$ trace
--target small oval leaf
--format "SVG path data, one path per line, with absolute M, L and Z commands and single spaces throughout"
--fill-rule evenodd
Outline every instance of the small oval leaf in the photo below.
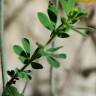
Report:
M 67 15 L 69 12 L 68 5 L 67 7 L 67 2 L 64 0 L 60 0 L 60 2 L 62 6 L 63 11 L 66 12 Z
M 59 46 L 61 47 L 50 48 L 45 51 L 54 52 L 58 50 L 64 46 Z
M 50 1 L 49 4 L 47 12 L 51 22 L 53 23 L 53 26 L 55 26 L 57 21 L 57 17 L 58 11 L 55 5 L 54 4 L 50 4 Z
M 20 55 L 19 60 L 24 64 L 28 64 L 29 63 L 29 59 L 21 56 Z
M 56 35 L 60 38 L 68 38 L 69 36 L 69 34 L 61 32 L 60 32 Z
M 33 69 L 42 69 L 43 67 L 40 63 L 32 62 L 31 65 Z
M 31 75 L 28 71 L 24 70 L 26 71 L 22 71 L 16 68 L 15 70 L 15 74 L 17 78 L 22 78 L 24 80 L 31 80 L 32 79 Z
M 60 53 L 62 54 L 53 54 L 53 56 L 57 58 L 61 58 L 66 59 L 67 55 L 66 57 L 66 54 Z
M 20 56 L 27 57 L 27 56 L 24 50 L 22 49 L 24 48 L 19 47 L 21 46 L 15 45 L 13 47 L 14 52 L 18 55 Z
M 60 67 L 60 63 L 52 57 L 47 57 L 47 60 L 49 64 L 56 68 Z
M 23 38 L 22 41 L 23 46 L 26 52 L 26 53 L 30 54 L 30 43 L 28 39 L 27 38 Z
M 73 11 L 73 9 L 75 5 L 75 0 L 68 0 L 67 5 L 68 9 L 69 7 L 69 13 L 72 9 Z
M 44 13 L 40 12 L 38 12 L 38 17 L 41 23 L 41 25 L 42 23 L 44 27 L 50 30 L 53 30 L 53 27 L 48 18 Z

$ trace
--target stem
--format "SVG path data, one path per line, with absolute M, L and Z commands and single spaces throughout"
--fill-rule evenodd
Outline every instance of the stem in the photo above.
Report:
M 52 66 L 50 66 L 50 96 L 56 96 L 56 91 L 55 80 L 54 71 Z M 55 42 L 54 40 L 52 43 L 52 48 L 54 48 Z
M 55 35 L 52 35 L 52 36 L 45 45 L 45 47 L 50 44 L 53 39 L 54 39 Z
M 50 68 L 50 96 L 56 96 L 56 91 L 55 82 L 54 73 L 52 65 Z
M 31 57 L 31 58 L 30 62 L 26 65 L 23 66 L 20 70 L 22 71 L 27 68 L 30 64 L 30 63 L 36 59 L 37 59 L 36 56 L 40 50 L 42 48 L 38 47 L 37 48 L 34 53 Z M 53 34 L 47 42 L 46 44 L 45 42 L 44 48 L 48 46 L 56 36 L 59 29 L 62 25 L 62 24 L 55 30 L 53 30 L 57 33 L 55 34 Z M 15 75 L 6 83 L 9 85 L 11 85 L 16 77 L 16 75 Z M 58 1 L 59 0 L 57 0 L 57 1 Z M 56 2 L 56 4 L 57 4 L 57 3 Z
M 56 89 L 55 84 L 54 71 L 52 66 L 50 66 L 50 96 L 56 96 Z M 58 0 L 54 0 L 54 2 L 56 6 L 57 8 L 58 6 Z M 52 43 L 52 48 L 54 48 L 55 44 L 55 39 Z M 56 32 L 58 32 L 58 28 L 59 29 L 58 27 Z M 59 25 L 59 27 L 60 27 L 60 26 Z
M 22 71 L 28 67 L 33 60 L 38 59 L 34 57 L 38 54 L 38 53 L 40 50 L 40 48 L 38 46 L 34 53 L 31 57 L 31 58 L 30 62 L 26 65 L 23 66 L 20 70 Z M 55 38 L 56 34 L 54 34 L 54 36 L 53 34 L 44 46 L 44 48 L 49 45 L 54 38 Z M 16 77 L 16 75 L 15 75 L 6 83 L 9 85 L 11 85 Z
M 4 0 L 0 0 L 0 47 L 1 51 L 0 49 L 1 53 L 0 56 L 1 54 L 1 65 L 2 77 L 3 89 L 6 84 L 7 80 L 6 67 L 6 60 L 5 56 L 6 58 L 5 53 L 4 40 L 4 29 L 3 31 L 4 28 L 3 19 L 4 21 L 3 16 L 3 4 Z
M 77 27 L 71 26 L 74 27 L 76 29 L 80 29 L 84 30 L 85 29 L 92 30 L 96 31 L 96 28 L 90 27 Z
M 73 27 L 71 27 L 72 30 L 79 33 L 80 34 L 85 37 L 88 35 L 84 33 L 83 33 L 75 28 Z
M 27 87 L 28 81 L 26 81 L 24 87 L 22 91 L 23 96 Z

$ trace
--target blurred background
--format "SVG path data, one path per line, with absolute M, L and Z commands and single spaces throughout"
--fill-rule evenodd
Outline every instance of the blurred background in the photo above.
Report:
M 61 67 L 57 69 L 53 69 L 54 78 L 55 82 L 55 86 L 56 90 L 55 89 L 56 96 L 96 96 L 96 35 L 95 31 L 86 30 L 82 30 L 85 32 L 88 31 L 89 35 L 86 37 L 84 37 L 71 30 L 70 31 L 70 38 L 66 39 L 64 39 L 56 38 L 54 42 L 55 42 L 54 46 L 58 46 L 63 45 L 64 47 L 57 52 L 60 53 L 66 53 L 67 55 L 67 59 L 65 60 L 59 60 L 61 63 Z M 49 0 L 4 0 L 4 31 L 5 45 L 6 63 L 7 69 L 14 69 L 17 67 L 21 68 L 23 65 L 18 59 L 18 58 L 13 51 L 13 48 L 12 48 L 14 44 L 21 44 L 21 38 L 25 37 L 29 38 L 30 42 L 31 42 L 32 52 L 33 53 L 37 46 L 36 47 L 36 42 L 43 44 L 48 40 L 50 36 L 50 32 L 42 26 L 37 17 L 37 12 L 42 12 L 47 13 L 47 9 Z M 48 64 L 47 63 L 45 58 L 41 58 L 37 61 L 41 63 L 42 63 L 44 67 L 42 70 L 32 70 L 32 80 L 27 82 L 21 80 L 16 83 L 16 87 L 17 86 L 19 91 L 22 92 L 23 89 L 26 84 L 26 89 L 24 93 L 25 95 L 23 96 L 50 96 L 50 65 Z M 84 18 L 80 18 L 82 19 L 75 25 L 77 26 L 86 27 L 90 26 L 92 27 L 96 27 L 96 3 L 94 2 L 87 3 L 79 2 L 78 4 L 80 5 L 82 9 L 88 12 L 88 17 Z M 60 15 L 64 15 L 61 8 L 59 6 L 59 11 L 58 22 L 57 27 L 60 22 Z M 0 94 L 2 91 L 2 80 L 0 80 L 0 89 L 1 87 Z M 28 69 L 31 69 L 30 65 Z M 0 78 L 2 78 L 1 74 Z

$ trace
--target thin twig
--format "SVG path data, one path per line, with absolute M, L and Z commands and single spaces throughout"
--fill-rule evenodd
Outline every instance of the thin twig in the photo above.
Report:
M 3 24 L 4 26 L 3 21 L 3 7 L 4 3 L 3 5 L 4 0 L 0 0 L 0 45 L 1 49 L 0 47 L 1 51 L 1 65 L 2 77 L 3 89 L 4 87 L 5 86 L 7 81 L 6 68 L 7 64 L 6 63 L 6 58 L 4 57 L 6 57 L 5 53 L 4 40 L 4 32 L 3 34 L 4 30 L 3 31 L 4 27 Z
M 22 91 L 23 96 L 27 87 L 28 81 L 26 81 L 24 87 Z
M 85 37 L 86 36 L 88 35 L 80 31 L 73 27 L 70 28 L 75 32 L 79 32 L 78 33 Z
M 37 47 L 37 48 L 34 53 L 31 57 L 30 62 L 29 60 L 28 64 L 25 65 L 19 70 L 22 71 L 28 67 L 31 63 L 32 61 L 37 59 L 36 56 L 41 49 L 41 47 Z M 56 34 L 53 34 L 53 36 L 51 36 L 47 42 L 45 44 L 43 48 L 46 48 L 53 40 L 56 36 Z M 7 83 L 7 85 L 11 85 L 16 77 L 16 73 Z M 58 32 L 58 29 L 61 25 L 57 28 L 56 33 Z M 39 58 L 40 58 L 40 57 L 39 56 Z
M 79 27 L 71 26 L 74 27 L 76 29 L 80 29 L 84 30 L 85 29 L 92 30 L 96 31 L 96 28 L 92 27 Z
M 76 72 L 78 72 L 78 71 L 80 68 L 80 61 L 79 63 L 80 59 L 80 54 L 81 50 L 87 39 L 87 37 L 83 37 L 81 42 L 76 51 L 73 59 L 71 67 L 67 73 L 66 74 L 65 81 L 63 85 L 65 87 L 61 88 L 64 89 L 63 93 L 64 91 L 63 95 L 64 93 L 65 95 L 67 88 L 71 87 L 73 77 Z
M 53 68 L 54 67 L 50 66 L 50 96 L 56 96 L 56 92 L 55 81 Z
M 55 82 L 54 71 L 52 66 L 50 66 L 50 95 L 52 96 L 56 96 L 56 89 Z M 54 2 L 57 8 L 58 8 L 58 0 L 54 0 Z M 55 39 L 52 43 L 52 48 L 54 48 L 55 44 Z

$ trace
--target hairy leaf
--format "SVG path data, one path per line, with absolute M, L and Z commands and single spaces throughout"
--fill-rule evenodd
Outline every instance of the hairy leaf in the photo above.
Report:
M 19 60 L 24 64 L 28 64 L 29 63 L 29 59 L 21 56 L 20 55 Z
M 56 68 L 60 67 L 60 63 L 52 57 L 47 57 L 47 60 L 50 65 Z
M 71 12 L 69 11 L 73 10 L 75 4 L 75 0 L 68 0 L 67 5 L 68 9 L 69 8 L 68 12 Z
M 50 48 L 45 51 L 54 52 L 58 50 L 64 46 L 59 46 L 61 47 Z
M 13 47 L 14 52 L 18 55 L 20 56 L 27 57 L 27 56 L 24 50 L 22 49 L 24 48 L 19 47 L 21 46 L 15 45 Z
M 74 9 L 75 1 L 76 0 L 66 0 L 68 1 L 64 0 L 60 0 L 61 4 L 63 9 L 66 13 L 68 15 L 70 11 Z
M 81 13 L 77 13 L 79 14 L 76 16 L 81 17 L 87 16 L 87 13 L 83 12 L 79 12 Z
M 53 54 L 52 56 L 56 58 L 61 58 L 66 59 L 67 55 L 66 57 L 66 54 L 62 53 L 60 54 Z
M 65 17 L 61 17 L 61 23 L 64 24 L 66 23 L 66 18 Z
M 67 12 L 65 13 L 68 14 L 69 12 L 69 8 L 68 10 L 67 4 L 65 0 L 60 0 L 61 6 L 62 4 L 63 11 Z
M 16 71 L 16 77 L 18 78 L 22 78 L 24 80 L 31 80 L 32 79 L 31 74 L 27 71 L 20 71 L 20 70 L 16 68 L 15 73 Z
M 53 30 L 53 27 L 48 18 L 44 13 L 40 12 L 38 12 L 38 17 L 40 21 L 43 25 L 44 27 L 50 30 Z
M 30 57 L 30 43 L 28 39 L 27 38 L 23 38 L 22 41 L 23 46 L 28 56 L 29 55 Z
M 41 57 L 42 56 L 41 53 L 41 48 L 39 46 L 35 51 L 33 55 L 34 57 L 31 58 L 37 59 Z M 38 54 L 35 54 L 36 53 Z
M 47 10 L 49 18 L 50 18 L 50 20 L 53 24 L 55 26 L 57 21 L 57 17 L 58 11 L 55 5 L 53 4 L 52 6 L 49 2 L 48 10 Z

